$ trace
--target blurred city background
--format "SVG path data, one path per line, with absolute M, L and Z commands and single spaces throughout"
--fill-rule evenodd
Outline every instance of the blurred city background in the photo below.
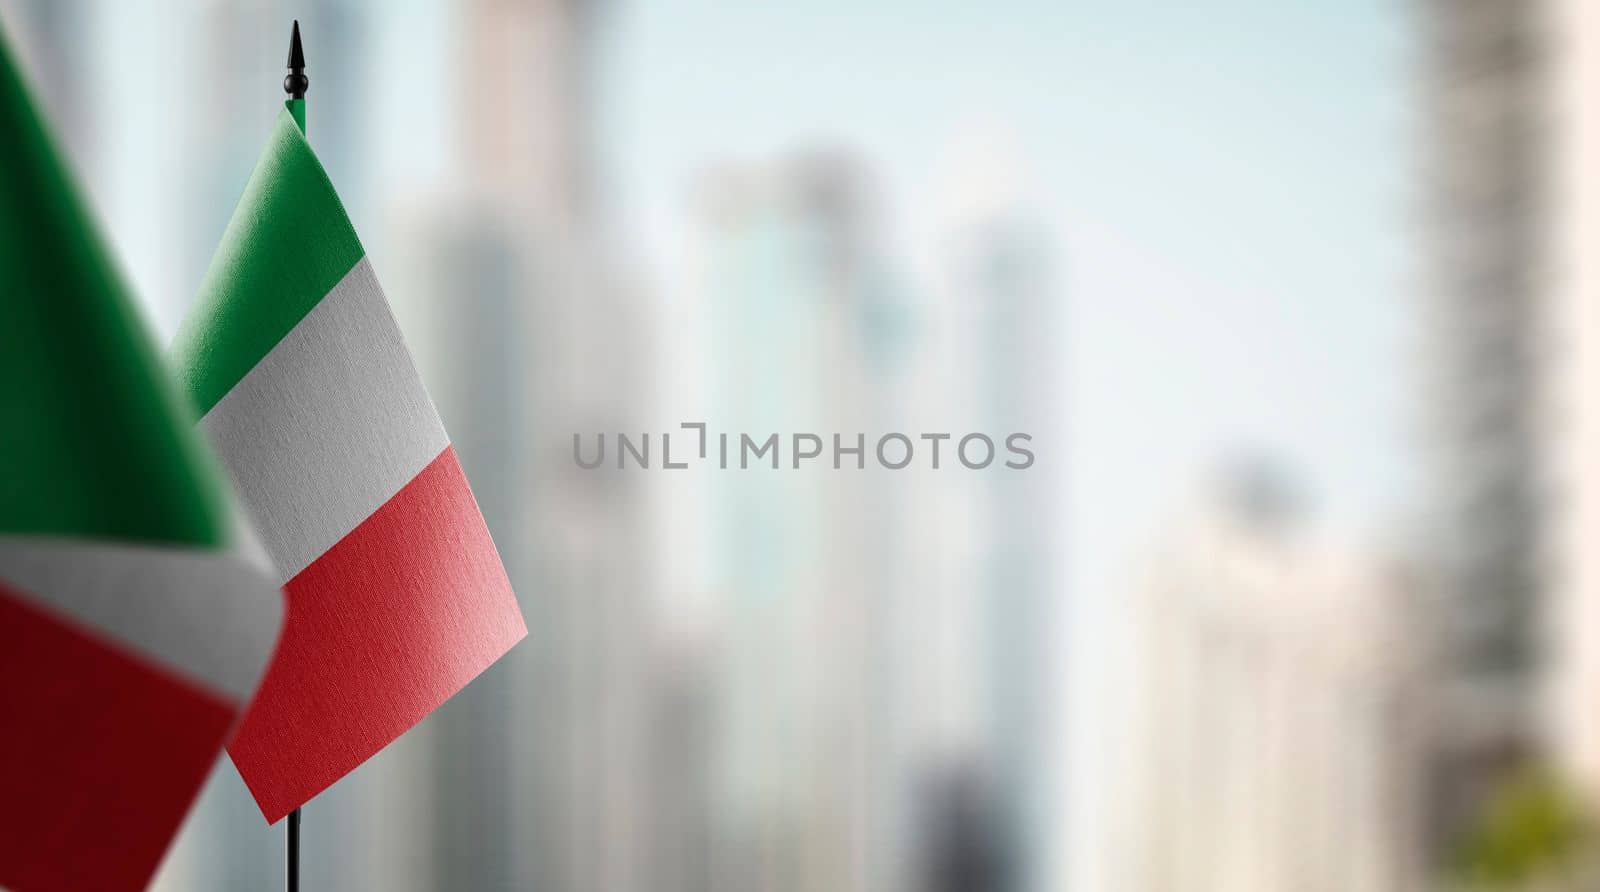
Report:
M 304 810 L 308 890 L 1082 890 L 1086 892 L 1388 892 L 1392 890 L 1599 890 L 1594 817 L 1600 813 L 1600 548 L 1600 256 L 1584 249 L 1600 232 L 1600 12 L 1585 0 L 1349 0 L 1339 3 L 1034 0 L 783 4 L 558 0 L 187 0 L 0 0 L 0 14 L 162 343 L 186 310 L 277 111 L 290 18 L 301 19 L 309 60 L 309 136 L 346 201 L 451 432 L 518 590 L 531 636 L 460 696 Z M 1031 432 L 1038 461 L 1029 471 L 933 469 L 583 471 L 572 462 L 572 435 L 674 431 L 685 421 L 733 432 Z M 224 759 L 157 878 L 163 892 L 282 889 L 284 848 Z

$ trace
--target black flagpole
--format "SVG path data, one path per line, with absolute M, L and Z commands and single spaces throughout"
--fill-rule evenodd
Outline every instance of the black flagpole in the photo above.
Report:
M 287 886 L 288 892 L 299 892 L 300 887 L 299 878 L 301 811 L 297 808 L 290 812 L 287 818 L 287 839 L 288 843 L 287 868 Z
M 305 61 L 298 22 L 295 20 L 292 29 L 287 64 L 289 72 L 283 83 L 284 90 L 290 97 L 289 107 L 303 130 L 305 126 L 303 102 L 310 81 L 304 73 Z M 297 807 L 287 816 L 287 892 L 300 892 L 299 872 L 300 868 L 301 810 Z

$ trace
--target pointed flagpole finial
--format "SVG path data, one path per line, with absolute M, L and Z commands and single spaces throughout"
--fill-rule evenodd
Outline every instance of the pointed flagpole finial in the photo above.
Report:
M 292 29 L 287 64 L 290 73 L 284 78 L 284 90 L 293 99 L 303 99 L 309 84 L 309 78 L 304 74 L 305 60 L 298 20 L 294 20 Z

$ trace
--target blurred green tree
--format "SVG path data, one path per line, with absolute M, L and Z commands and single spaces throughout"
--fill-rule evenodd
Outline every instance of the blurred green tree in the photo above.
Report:
M 1577 796 L 1551 771 L 1534 767 L 1511 777 L 1488 802 L 1480 818 L 1464 837 L 1457 852 L 1452 871 L 1457 887 L 1474 892 L 1515 892 L 1580 890 L 1585 877 L 1593 878 L 1595 847 L 1594 824 Z

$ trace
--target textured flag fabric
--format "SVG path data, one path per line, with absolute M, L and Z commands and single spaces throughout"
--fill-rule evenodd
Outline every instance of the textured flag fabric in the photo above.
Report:
M 282 597 L 264 564 L 253 565 L 234 544 L 222 477 L 192 429 L 193 417 L 151 344 L 0 39 L 0 221 L 0 697 L 0 887 L 20 892 L 144 889 L 266 665 L 281 619 Z
M 292 116 L 283 112 L 171 353 L 180 379 L 201 414 L 199 427 L 217 450 L 285 589 L 288 605 L 282 644 L 228 751 L 268 821 L 273 823 L 357 767 L 467 684 L 526 634 L 522 616 L 482 516 L 359 241 L 323 169 Z

